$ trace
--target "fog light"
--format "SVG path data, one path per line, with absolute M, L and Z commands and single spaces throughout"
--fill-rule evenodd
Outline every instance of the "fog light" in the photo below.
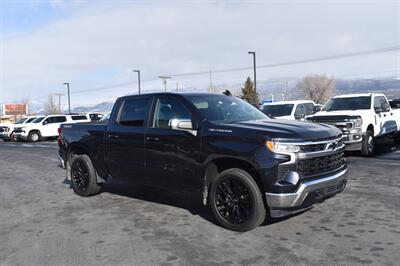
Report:
M 354 135 L 353 138 L 354 140 L 358 140 L 361 139 L 361 135 Z

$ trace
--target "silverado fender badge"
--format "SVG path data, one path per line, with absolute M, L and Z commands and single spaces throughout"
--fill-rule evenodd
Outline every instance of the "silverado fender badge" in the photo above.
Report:
M 210 128 L 209 131 L 214 132 L 230 133 L 232 133 L 232 130 L 222 129 L 216 129 Z

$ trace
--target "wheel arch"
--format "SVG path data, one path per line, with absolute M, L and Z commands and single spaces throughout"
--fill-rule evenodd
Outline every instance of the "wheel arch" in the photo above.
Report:
M 264 186 L 260 175 L 255 166 L 251 163 L 243 159 L 234 158 L 226 157 L 222 157 L 220 158 L 216 158 L 210 161 L 206 164 L 204 173 L 203 182 L 204 185 L 202 193 L 203 195 L 203 204 L 205 205 L 207 204 L 209 192 L 212 184 L 218 174 L 225 170 L 233 168 L 238 168 L 248 172 L 257 184 L 261 192 L 265 191 L 264 190 Z

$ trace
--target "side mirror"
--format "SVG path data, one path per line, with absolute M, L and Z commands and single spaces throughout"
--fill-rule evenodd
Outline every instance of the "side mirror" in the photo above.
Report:
M 390 111 L 390 105 L 387 103 L 382 103 L 382 110 L 383 112 L 387 112 Z
M 188 119 L 173 119 L 169 121 L 169 125 L 172 130 L 176 130 L 185 131 L 194 135 L 197 135 L 197 130 L 194 129 L 192 121 Z
M 48 124 L 48 122 L 47 121 L 43 121 L 42 124 L 43 126 L 44 124 L 44 126 Z
M 294 115 L 295 119 L 304 119 L 305 118 L 305 114 L 296 114 Z
M 380 107 L 375 107 L 374 109 L 376 114 L 378 114 L 382 112 L 382 108 Z
M 321 106 L 315 106 L 314 105 L 313 110 L 314 115 L 315 113 L 321 111 L 322 107 L 321 109 Z

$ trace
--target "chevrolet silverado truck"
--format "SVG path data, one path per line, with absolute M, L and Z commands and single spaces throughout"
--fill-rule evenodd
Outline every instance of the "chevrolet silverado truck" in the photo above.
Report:
M 59 145 L 60 163 L 66 170 L 66 178 L 70 180 L 74 192 L 81 196 L 89 196 L 100 193 L 102 185 L 112 179 L 116 179 L 168 189 L 188 192 L 198 195 L 203 204 L 209 206 L 218 223 L 225 228 L 238 231 L 247 231 L 263 223 L 268 211 L 272 217 L 280 217 L 303 211 L 342 191 L 346 187 L 347 175 L 347 165 L 343 153 L 344 148 L 341 131 L 333 126 L 304 122 L 272 119 L 253 106 L 234 96 L 200 93 L 155 93 L 121 97 L 117 100 L 107 122 L 68 124 L 61 125 L 59 132 Z
M 339 128 L 343 133 L 346 150 L 361 151 L 364 156 L 373 156 L 375 149 L 375 141 L 380 138 L 396 136 L 400 129 L 400 109 L 392 109 L 385 95 L 374 93 L 368 93 L 366 94 L 355 94 L 335 96 L 329 100 L 322 110 L 314 115 L 306 118 L 309 121 L 333 125 Z

